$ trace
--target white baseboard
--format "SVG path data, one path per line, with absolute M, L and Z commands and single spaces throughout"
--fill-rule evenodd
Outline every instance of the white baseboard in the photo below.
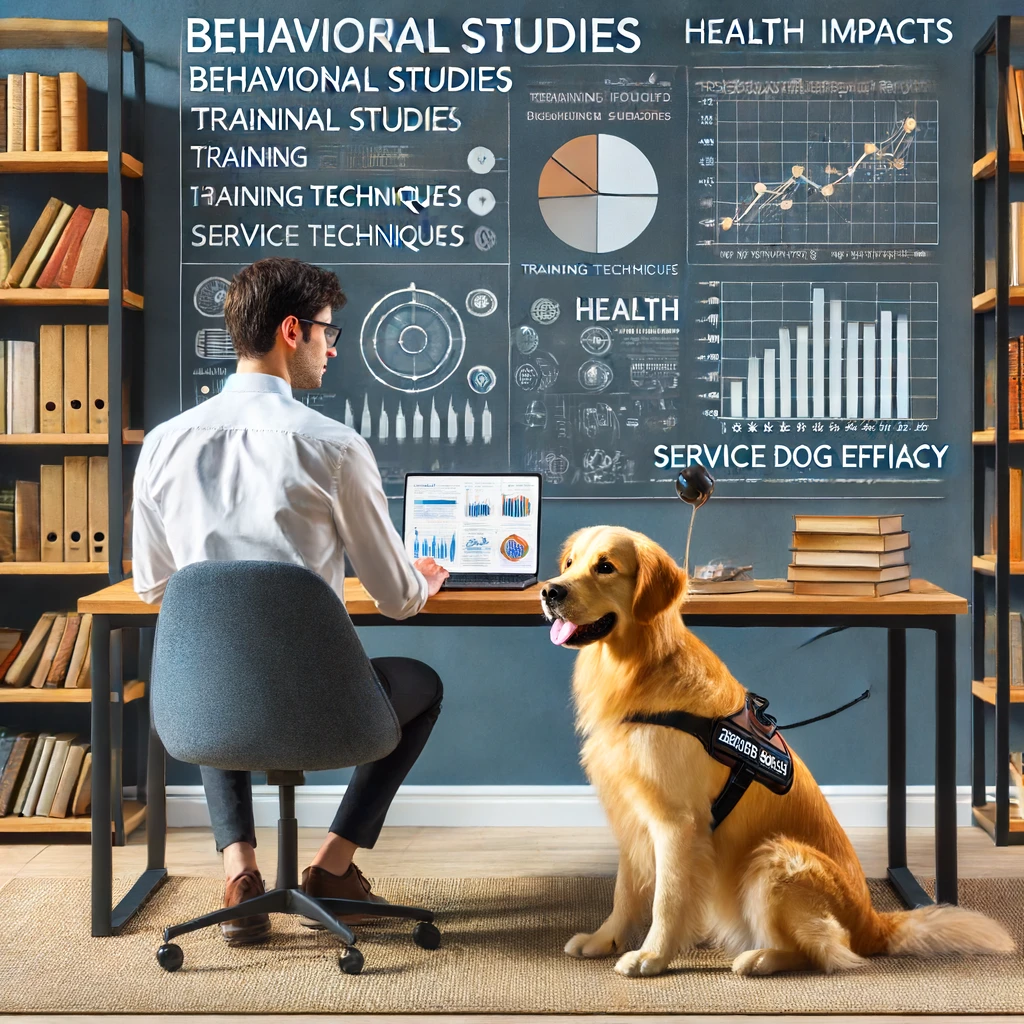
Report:
M 600 827 L 608 824 L 600 804 L 591 786 L 405 786 L 399 790 L 386 820 L 387 826 Z M 835 786 L 821 787 L 842 827 L 886 827 L 886 786 Z M 307 785 L 296 789 L 296 815 L 300 827 L 328 828 L 346 788 L 342 785 Z M 202 786 L 168 786 L 167 791 L 168 825 L 172 827 L 209 826 L 210 820 Z M 934 786 L 908 786 L 907 791 L 907 823 L 909 827 L 931 827 L 934 823 Z M 255 823 L 260 827 L 276 827 L 278 813 L 277 788 L 256 784 L 253 789 Z M 971 825 L 970 786 L 960 786 L 957 791 L 957 826 Z

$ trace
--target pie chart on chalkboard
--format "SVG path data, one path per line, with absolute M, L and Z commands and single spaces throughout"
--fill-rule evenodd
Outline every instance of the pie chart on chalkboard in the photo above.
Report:
M 539 179 L 538 194 L 541 213 L 549 229 L 568 245 L 586 252 L 605 253 L 620 249 L 637 239 L 652 220 L 658 204 L 658 180 L 651 163 L 640 149 L 622 137 L 606 134 L 592 134 L 577 137 L 565 143 L 546 162 Z

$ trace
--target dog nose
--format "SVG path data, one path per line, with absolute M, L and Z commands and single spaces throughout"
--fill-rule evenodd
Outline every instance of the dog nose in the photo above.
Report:
M 557 583 L 548 583 L 542 591 L 542 597 L 548 601 L 557 602 L 565 599 L 568 593 L 567 587 Z

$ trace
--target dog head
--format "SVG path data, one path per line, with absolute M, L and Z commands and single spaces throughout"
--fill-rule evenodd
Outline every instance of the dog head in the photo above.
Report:
M 685 574 L 662 548 L 643 535 L 620 527 L 596 526 L 577 531 L 566 541 L 560 559 L 561 574 L 545 583 L 541 591 L 541 606 L 548 619 L 552 620 L 551 639 L 555 644 L 576 648 L 607 640 L 632 636 L 634 625 L 649 626 L 663 614 L 676 611 L 685 591 Z

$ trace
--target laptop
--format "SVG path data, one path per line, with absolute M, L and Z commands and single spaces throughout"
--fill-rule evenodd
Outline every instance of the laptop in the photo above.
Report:
M 540 522 L 541 514 L 541 474 L 524 473 L 408 473 L 405 479 L 403 533 L 404 548 L 411 559 L 430 556 L 451 572 L 441 589 L 495 589 L 522 590 L 538 582 Z

